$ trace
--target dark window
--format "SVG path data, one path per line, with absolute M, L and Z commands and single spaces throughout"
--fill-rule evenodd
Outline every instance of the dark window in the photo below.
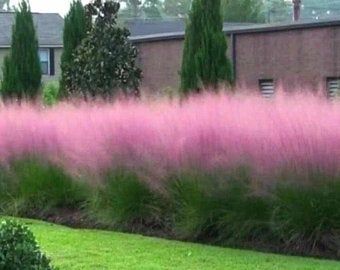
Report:
M 50 73 L 50 60 L 49 49 L 39 49 L 39 55 L 41 67 L 42 73 L 44 75 L 49 75 Z
M 259 84 L 261 95 L 266 98 L 270 98 L 274 96 L 275 92 L 275 88 L 274 81 L 273 79 L 261 79 L 260 81 L 259 79 Z

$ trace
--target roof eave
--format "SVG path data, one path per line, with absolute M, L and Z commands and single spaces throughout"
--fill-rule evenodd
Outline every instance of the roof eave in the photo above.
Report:
M 224 27 L 223 31 L 227 35 L 238 34 L 259 33 L 263 33 L 285 31 L 296 30 L 318 28 L 329 27 L 340 26 L 340 20 L 333 20 L 329 21 L 305 22 L 288 23 L 284 24 L 267 25 L 265 24 L 257 25 L 241 26 L 237 28 L 232 28 Z M 185 33 L 184 31 L 182 32 L 177 32 L 145 35 L 131 36 L 130 39 L 133 43 L 139 43 L 156 41 L 169 40 L 179 40 L 184 39 Z
M 63 48 L 63 45 L 60 44 L 56 45 L 47 45 L 43 44 L 45 45 L 39 45 L 39 48 Z M 11 47 L 11 45 L 0 45 L 0 49 L 10 49 Z

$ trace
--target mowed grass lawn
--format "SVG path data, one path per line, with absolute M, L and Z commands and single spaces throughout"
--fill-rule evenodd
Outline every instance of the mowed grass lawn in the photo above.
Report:
M 256 270 L 292 270 L 296 269 L 321 270 L 340 270 L 340 262 L 323 260 L 275 255 L 249 251 L 245 251 L 180 242 L 120 233 L 90 230 L 79 230 L 37 221 L 20 219 L 21 222 L 29 226 L 35 235 L 44 252 L 52 258 L 53 264 L 61 269 L 69 269 L 90 270 L 97 269 L 145 269 L 149 270 L 156 269 L 205 269 Z

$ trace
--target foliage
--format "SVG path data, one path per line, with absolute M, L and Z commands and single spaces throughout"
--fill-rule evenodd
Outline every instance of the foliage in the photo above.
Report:
M 289 184 L 282 184 L 276 189 L 272 224 L 274 233 L 284 241 L 288 249 L 304 253 L 313 253 L 319 251 L 320 249 L 331 250 L 334 252 L 338 252 L 340 248 L 340 210 L 340 183 L 338 178 L 334 182 L 327 178 L 321 177 L 319 182 L 311 185 L 301 185 L 301 183 Z
M 124 13 L 128 14 L 130 18 L 136 18 L 140 17 L 140 8 L 142 4 L 142 1 L 140 0 L 120 0 L 120 2 L 122 2 L 126 4 L 126 8 L 124 9 Z
M 173 204 L 173 214 L 174 228 L 175 232 L 179 237 L 191 240 L 209 241 L 232 244 L 239 246 L 246 242 L 260 239 L 265 242 L 270 234 L 270 203 L 267 197 L 252 194 L 248 172 L 242 166 L 234 171 L 228 173 L 224 172 L 207 173 L 201 172 L 191 173 L 183 173 L 170 181 L 169 189 L 171 200 Z
M 223 191 L 222 189 L 222 197 L 219 203 L 217 227 L 218 225 L 218 237 L 220 242 L 239 246 L 244 243 L 255 242 L 260 242 L 265 243 L 270 238 L 276 238 L 271 236 L 270 225 L 270 217 L 271 213 L 270 200 L 267 196 L 256 195 L 247 182 L 247 178 L 235 179 L 232 177 L 226 181 L 228 181 L 227 185 Z
M 162 18 L 162 15 L 160 9 L 161 4 L 159 0 L 145 0 L 142 7 L 142 11 L 144 12 L 146 18 L 151 19 L 157 20 Z
M 222 12 L 224 20 L 228 22 L 249 22 L 260 23 L 266 21 L 263 13 L 263 8 L 264 8 L 262 0 L 222 0 Z
M 3 72 L 2 95 L 5 97 L 15 97 L 20 99 L 23 97 L 34 98 L 37 96 L 41 83 L 41 70 L 38 52 L 38 43 L 32 16 L 29 5 L 25 0 L 23 0 L 19 5 L 19 10 L 16 10 L 15 21 L 12 32 L 12 41 L 10 53 L 4 63 Z
M 292 8 L 288 1 L 282 0 L 268 0 L 264 1 L 264 12 L 266 19 L 267 22 L 291 21 L 292 17 Z
M 178 237 L 190 240 L 198 240 L 207 239 L 214 231 L 214 226 L 215 224 L 214 219 L 216 215 L 216 206 L 214 198 L 211 195 L 212 190 L 211 189 L 213 184 L 209 185 L 209 181 L 212 178 L 206 179 L 206 175 L 198 174 L 189 172 L 184 174 L 176 176 L 172 179 L 170 179 L 169 186 L 169 191 L 172 204 L 173 214 L 173 224 L 175 232 Z
M 125 4 L 125 8 L 120 10 L 119 13 L 119 20 L 122 20 L 123 22 L 127 20 L 146 19 L 150 19 L 157 20 L 162 18 L 162 9 L 163 5 L 161 0 L 146 0 L 142 1 L 138 0 L 121 0 L 120 2 L 126 3 Z
M 11 10 L 10 4 L 10 0 L 0 0 L 0 9 L 1 11 L 5 10 L 7 11 Z
M 192 0 L 164 0 L 164 13 L 170 16 L 184 18 L 182 17 L 187 17 L 191 6 Z
M 3 80 L 1 83 L 1 93 L 4 98 L 8 97 L 20 95 L 20 93 L 18 89 L 20 89 L 19 85 L 18 74 L 16 67 L 11 58 L 9 55 L 6 55 L 4 59 L 2 70 Z
M 50 264 L 50 260 L 41 252 L 32 232 L 26 227 L 15 221 L 11 221 L 2 221 L 0 224 L 0 269 L 6 269 L 10 270 L 21 269 L 32 269 L 49 270 L 54 268 Z
M 75 182 L 69 175 L 65 173 L 63 169 L 49 163 L 33 158 L 26 158 L 28 159 L 18 160 L 13 162 L 10 167 L 10 172 L 4 175 L 1 182 L 7 192 L 6 197 L 0 201 L 0 208 L 5 215 L 21 215 L 31 217 L 43 217 L 59 208 L 79 209 L 81 205 L 86 199 L 86 188 L 82 185 Z
M 127 229 L 131 231 L 137 230 L 147 225 L 152 226 L 159 226 L 161 210 L 161 203 L 158 197 L 150 189 L 147 184 L 140 181 L 135 173 L 122 169 L 118 169 L 109 173 L 105 178 L 105 185 L 100 189 L 95 197 L 92 205 L 97 216 L 106 224 L 113 224 L 116 228 Z
M 136 66 L 137 49 L 128 41 L 129 31 L 125 28 L 119 28 L 116 21 L 119 8 L 119 3 L 109 0 L 104 3 L 97 1 L 91 4 L 87 5 L 87 13 L 94 17 L 94 24 L 88 36 L 83 40 L 81 44 L 76 50 L 72 64 L 72 68 L 68 71 L 66 76 L 70 86 L 68 90 L 71 93 L 82 93 L 85 98 L 89 95 L 92 97 L 99 96 L 106 98 L 111 98 L 121 90 L 126 94 L 137 94 L 141 76 L 141 71 Z
M 50 106 L 54 105 L 58 102 L 59 92 L 60 87 L 59 86 L 58 82 L 48 82 L 43 88 L 42 96 L 44 104 L 48 106 Z
M 232 71 L 231 64 L 226 55 L 227 47 L 226 38 L 223 32 L 223 22 L 220 13 L 220 0 L 213 1 L 205 0 L 194 0 L 189 17 L 189 21 L 186 30 L 184 49 L 181 72 L 181 88 L 184 94 L 192 91 L 196 91 L 203 87 L 216 89 L 219 83 L 232 82 Z
M 73 55 L 76 49 L 80 44 L 82 40 L 86 37 L 87 33 L 90 29 L 91 22 L 86 14 L 84 6 L 80 0 L 73 0 L 70 6 L 70 9 L 64 20 L 63 43 L 63 52 L 61 58 L 61 71 L 62 71 L 60 83 L 60 88 L 61 90 L 60 95 L 64 98 L 67 94 L 67 90 L 70 86 L 67 77 L 68 71 L 71 67 L 73 59 Z

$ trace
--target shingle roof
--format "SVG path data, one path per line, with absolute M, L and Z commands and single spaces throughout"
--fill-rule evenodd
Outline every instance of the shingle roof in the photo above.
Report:
M 327 27 L 340 27 L 340 18 L 335 19 L 327 20 L 302 20 L 298 22 L 269 23 L 265 24 L 259 24 L 225 23 L 223 30 L 226 34 L 236 34 L 259 33 L 272 32 L 294 30 L 314 28 Z M 159 40 L 178 39 L 183 39 L 185 34 L 184 29 L 180 31 L 166 32 L 156 32 L 147 34 L 135 35 L 131 35 L 130 41 L 131 40 L 136 43 L 141 42 L 155 41 Z
M 176 33 L 185 31 L 185 20 L 181 19 L 157 20 L 151 20 L 137 19 L 135 20 L 130 20 L 125 23 L 125 25 L 130 31 L 132 37 L 139 36 L 144 36 L 157 34 Z M 224 28 L 238 28 L 244 26 L 255 25 L 251 23 L 224 23 Z
M 33 13 L 33 19 L 36 27 L 39 44 L 39 46 L 45 46 L 62 47 L 63 23 L 63 18 L 59 14 L 53 13 Z M 15 13 L 11 12 L 0 12 L 0 47 L 10 47 L 11 43 L 12 26 L 14 23 L 15 17 Z

